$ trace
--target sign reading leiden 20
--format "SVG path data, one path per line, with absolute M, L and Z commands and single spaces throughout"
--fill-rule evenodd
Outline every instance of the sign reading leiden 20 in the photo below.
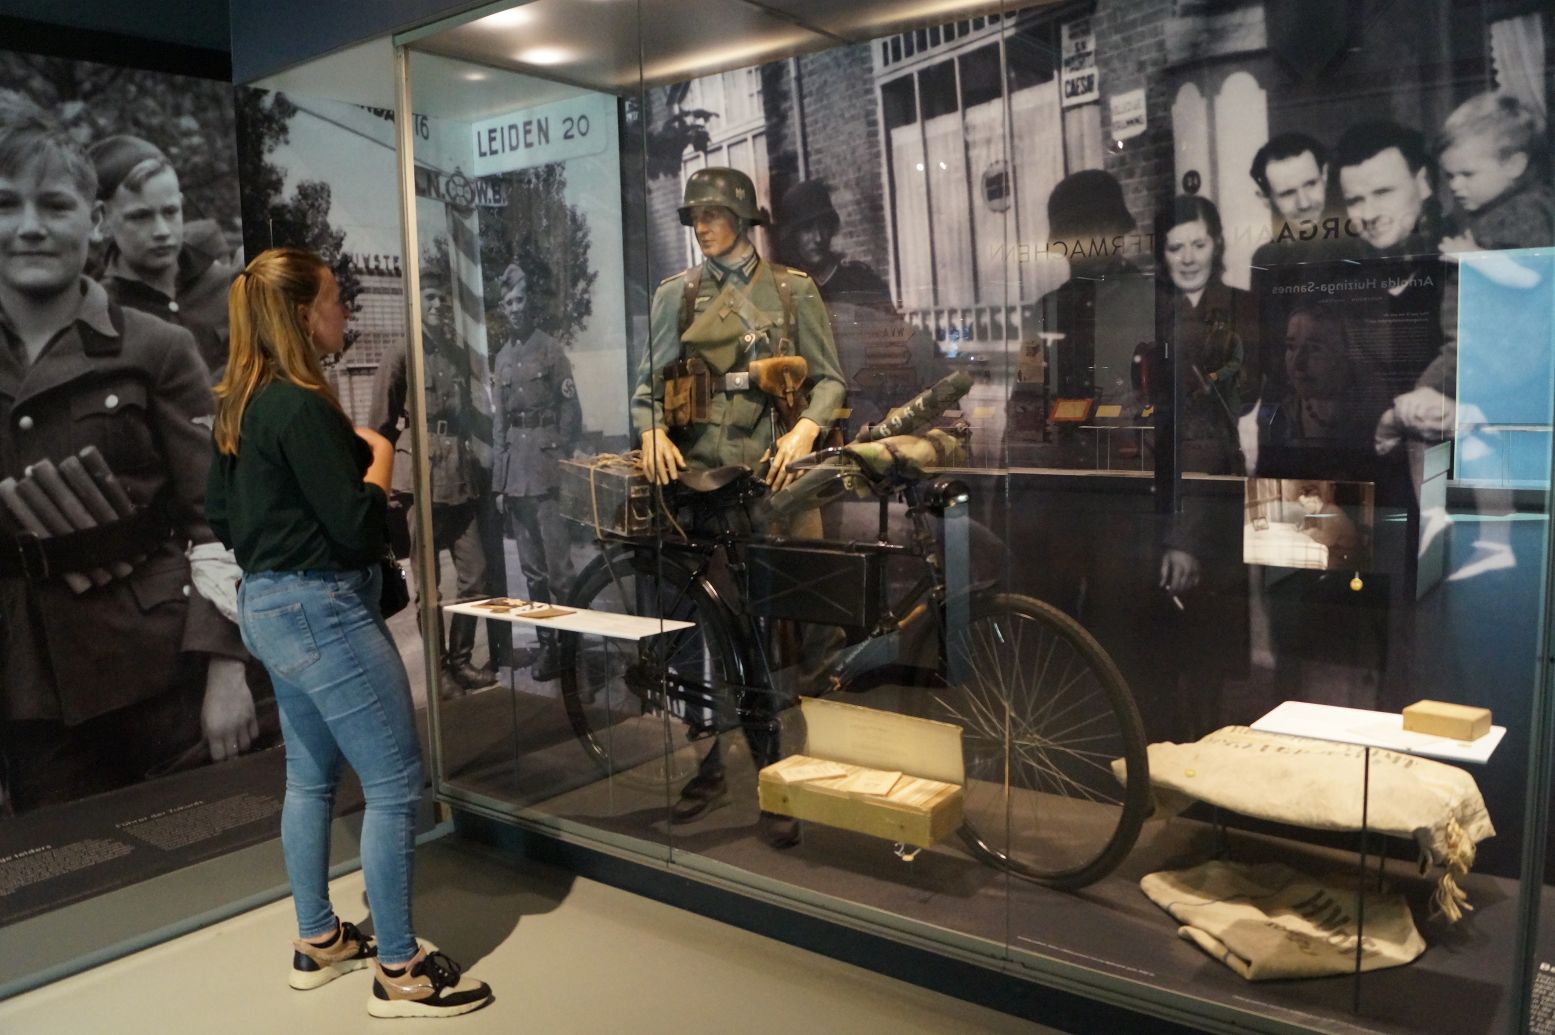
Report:
M 553 103 L 506 114 L 473 124 L 474 148 L 473 175 L 478 177 L 527 168 L 598 153 L 604 150 L 617 130 L 615 100 L 610 95 L 591 93 Z

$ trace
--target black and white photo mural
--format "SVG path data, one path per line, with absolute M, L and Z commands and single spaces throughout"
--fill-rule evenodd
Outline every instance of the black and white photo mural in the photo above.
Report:
M 203 508 L 213 384 L 226 361 L 226 290 L 242 253 L 232 90 L 223 83 L 13 52 L 0 52 L 0 375 L 0 769 L 0 916 L 8 921 L 99 887 L 159 871 L 273 831 L 279 796 L 252 789 L 249 760 L 279 742 L 267 681 L 243 648 L 234 619 L 236 566 L 205 523 Z

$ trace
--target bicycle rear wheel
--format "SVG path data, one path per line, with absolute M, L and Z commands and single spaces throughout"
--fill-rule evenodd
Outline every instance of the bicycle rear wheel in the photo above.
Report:
M 643 790 L 677 789 L 695 773 L 701 758 L 719 733 L 736 727 L 733 687 L 741 685 L 743 668 L 725 612 L 705 584 L 679 563 L 634 557 L 632 551 L 618 550 L 595 559 L 577 578 L 570 605 L 593 610 L 693 622 L 691 628 L 636 641 L 573 633 L 560 635 L 563 666 L 561 690 L 567 715 L 582 748 L 603 774 Z
M 1090 884 L 1113 870 L 1132 848 L 1148 809 L 1148 774 L 1144 733 L 1132 695 L 1113 662 L 1090 634 L 1066 614 L 1039 600 L 1012 594 L 996 594 L 974 602 L 968 627 L 946 644 L 947 656 L 957 657 L 964 679 L 934 693 L 941 717 L 962 727 L 966 772 L 964 841 L 974 854 L 1017 875 L 1051 887 L 1071 889 Z M 1127 775 L 1121 782 L 1111 767 L 1114 760 L 1124 759 Z

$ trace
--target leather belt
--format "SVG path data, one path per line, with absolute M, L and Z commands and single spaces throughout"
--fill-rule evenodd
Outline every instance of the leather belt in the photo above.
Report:
M 23 578 L 33 581 L 45 580 L 69 572 L 82 572 L 120 561 L 126 561 L 152 552 L 167 539 L 172 530 L 170 524 L 157 508 L 143 508 L 131 516 L 112 523 L 59 536 L 40 537 L 27 532 L 13 536 L 0 534 L 0 578 Z
M 711 380 L 711 390 L 729 392 L 738 392 L 747 391 L 751 389 L 750 375 L 748 371 L 741 371 L 728 373 Z
M 555 413 L 526 411 L 515 415 L 509 415 L 508 422 L 511 427 L 531 429 L 556 425 L 557 421 Z

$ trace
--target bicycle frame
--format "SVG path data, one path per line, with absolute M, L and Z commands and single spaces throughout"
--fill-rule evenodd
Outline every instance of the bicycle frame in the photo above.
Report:
M 889 584 L 883 578 L 875 588 L 879 618 L 862 636 L 833 652 L 820 691 L 848 684 L 865 673 L 892 663 L 899 657 L 903 635 L 933 614 L 941 616 L 946 637 L 964 629 L 969 621 L 971 596 L 968 495 L 961 483 L 939 481 L 926 488 L 911 480 L 877 487 L 878 513 L 876 540 L 865 542 L 830 539 L 791 539 L 744 532 L 732 527 L 731 516 L 742 513 L 750 525 L 749 507 L 760 494 L 747 482 L 728 489 L 682 499 L 713 520 L 714 532 L 653 540 L 609 534 L 597 539 L 609 559 L 611 547 L 626 547 L 635 555 L 655 549 L 688 576 L 686 592 L 694 585 L 724 610 L 741 643 L 739 651 L 747 676 L 752 663 L 763 674 L 733 687 L 681 686 L 678 691 L 696 707 L 715 709 L 722 691 L 771 692 L 768 623 L 775 620 L 725 600 L 711 573 L 722 554 L 741 588 L 749 590 L 744 552 L 748 546 L 778 544 L 789 550 L 841 551 L 881 558 L 917 558 L 927 570 L 893 601 Z M 895 498 L 906 504 L 912 543 L 892 542 L 889 536 L 889 505 Z M 943 659 L 948 677 L 959 679 L 961 660 L 950 651 Z M 941 518 L 944 545 L 937 544 L 929 523 L 930 514 Z M 632 563 L 635 570 L 650 575 L 654 566 Z

